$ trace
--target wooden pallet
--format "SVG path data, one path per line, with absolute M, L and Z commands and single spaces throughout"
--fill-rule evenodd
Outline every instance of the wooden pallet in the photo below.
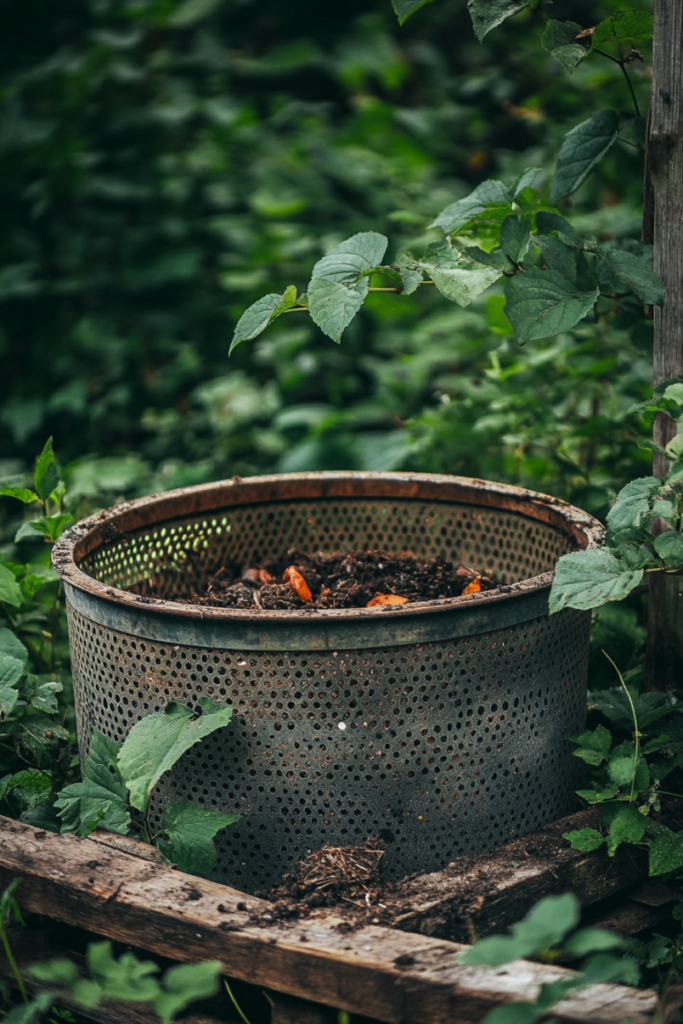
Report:
M 402 887 L 403 905 L 395 914 L 392 926 L 373 923 L 374 907 L 349 912 L 322 907 L 299 919 L 273 920 L 272 904 L 219 884 L 184 874 L 159 862 L 155 850 L 106 832 L 87 839 L 55 835 L 0 816 L 0 887 L 21 876 L 17 897 L 24 910 L 37 915 L 37 931 L 18 943 L 18 957 L 24 964 L 65 952 L 51 920 L 178 961 L 221 960 L 226 975 L 267 989 L 273 1005 L 272 1024 L 326 1024 L 335 1020 L 334 1008 L 393 1024 L 476 1024 L 496 1005 L 533 997 L 539 984 L 572 974 L 566 968 L 523 961 L 495 970 L 461 966 L 455 958 L 465 940 L 504 930 L 544 895 L 572 891 L 591 912 L 591 923 L 606 923 L 628 935 L 658 920 L 674 895 L 663 886 L 645 882 L 646 864 L 640 851 L 624 847 L 610 860 L 603 851 L 579 854 L 560 839 L 563 831 L 595 824 L 594 811 L 581 812 L 499 850 L 473 858 L 461 858 L 442 871 L 413 878 Z M 597 985 L 574 993 L 552 1013 L 558 1021 L 600 1024 L 647 1024 L 656 1018 L 657 994 L 617 985 Z M 148 1013 L 109 1003 L 88 1014 L 103 1024 L 152 1021 Z M 660 1020 L 670 1020 L 683 999 L 676 990 Z M 212 1018 L 187 1018 L 197 1024 L 208 1024 Z

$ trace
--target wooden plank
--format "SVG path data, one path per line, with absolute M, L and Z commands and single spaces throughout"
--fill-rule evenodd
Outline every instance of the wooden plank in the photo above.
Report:
M 478 1024 L 493 1006 L 533 997 L 541 983 L 569 976 L 564 968 L 521 961 L 496 970 L 466 967 L 455 960 L 463 945 L 371 925 L 357 928 L 324 912 L 303 921 L 273 921 L 261 902 L 223 886 L 72 836 L 56 836 L 13 820 L 0 818 L 0 886 L 19 876 L 24 880 L 15 894 L 23 908 L 183 962 L 220 958 L 226 974 L 293 996 L 395 1024 Z M 627 1018 L 635 1024 L 650 1024 L 656 1011 L 657 994 L 613 985 L 598 985 L 574 994 L 554 1011 L 554 1017 L 565 1024 L 580 1021 L 584 1024 L 621 1024 Z
M 604 898 L 647 876 L 647 853 L 636 848 L 621 846 L 614 858 L 609 858 L 603 848 L 586 854 L 573 850 L 562 836 L 564 832 L 585 827 L 598 827 L 598 811 L 593 808 L 562 819 L 529 836 L 477 857 L 460 858 L 441 871 L 419 876 L 401 884 L 401 897 L 410 907 L 397 915 L 394 927 L 454 941 L 471 942 L 476 937 L 502 931 L 525 915 L 532 905 L 544 896 L 572 891 L 585 907 Z

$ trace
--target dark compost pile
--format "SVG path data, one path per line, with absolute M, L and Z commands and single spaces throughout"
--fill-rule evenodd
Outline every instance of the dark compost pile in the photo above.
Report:
M 291 548 L 279 559 L 262 561 L 258 566 L 225 565 L 209 578 L 205 590 L 184 599 L 186 603 L 233 608 L 271 610 L 354 608 L 397 605 L 456 597 L 497 588 L 495 581 L 471 568 L 439 559 L 421 559 L 379 551 L 340 553 L 318 552 L 312 555 Z

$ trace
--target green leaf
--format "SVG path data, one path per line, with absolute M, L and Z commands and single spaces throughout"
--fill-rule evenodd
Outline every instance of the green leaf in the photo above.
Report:
M 479 185 L 466 197 L 451 204 L 444 209 L 430 225 L 431 228 L 439 227 L 447 234 L 454 234 L 477 218 L 485 214 L 493 215 L 502 221 L 507 213 L 511 213 L 511 197 L 509 191 L 502 182 L 495 180 L 487 180 Z
M 392 0 L 392 5 L 401 25 L 414 13 L 432 0 Z
M 309 308 L 311 318 L 322 331 L 335 342 L 340 343 L 342 333 L 360 309 L 369 291 L 369 282 L 367 277 L 363 277 L 348 285 L 321 279 L 311 280 L 308 290 Z
M 5 718 L 9 715 L 16 704 L 19 694 L 16 687 L 25 670 L 24 662 L 9 655 L 0 655 L 0 713 Z
M 606 838 L 601 835 L 597 830 L 590 828 L 583 828 L 581 829 L 568 832 L 563 834 L 563 838 L 567 839 L 570 843 L 572 848 L 584 852 L 588 852 L 597 849 L 606 842 Z
M 60 958 L 32 965 L 26 968 L 26 973 L 40 981 L 71 989 L 79 977 L 79 970 L 73 962 L 65 958 Z
M 625 944 L 623 939 L 611 932 L 601 928 L 583 928 L 571 935 L 563 944 L 564 952 L 583 957 L 594 952 L 618 948 L 622 948 Z
M 337 283 L 354 282 L 360 275 L 365 274 L 380 265 L 387 247 L 388 241 L 386 237 L 376 232 L 361 232 L 343 241 L 315 264 L 312 274 L 312 280 L 320 279 Z
M 609 42 L 623 43 L 630 42 L 646 41 L 652 38 L 653 32 L 653 15 L 649 12 L 633 10 L 629 11 L 621 11 L 599 23 L 592 34 L 591 40 L 593 48 Z
M 527 6 L 529 0 L 469 0 L 467 5 L 471 15 L 473 26 L 477 39 L 481 42 L 489 31 L 500 24 L 509 17 L 518 13 Z
M 609 601 L 621 600 L 640 584 L 643 576 L 643 569 L 631 569 L 604 549 L 589 549 L 562 556 L 558 561 L 549 599 L 549 609 L 552 614 L 566 607 L 583 610 L 595 608 Z
M 683 406 L 683 383 L 677 382 L 667 386 L 662 397 L 676 402 L 679 406 Z
M 608 514 L 606 521 L 611 530 L 616 531 L 632 527 L 640 527 L 644 517 L 650 513 L 654 498 L 662 486 L 661 481 L 655 477 L 642 477 L 631 481 L 619 492 L 614 505 Z
M 460 962 L 469 965 L 481 965 L 498 966 L 511 961 L 539 954 L 560 943 L 567 933 L 574 929 L 579 919 L 579 905 L 576 897 L 569 893 L 558 896 L 550 896 L 539 901 L 529 912 L 523 920 L 512 926 L 512 936 L 492 936 L 474 944 L 459 957 Z
M 154 1010 L 165 1024 L 192 1001 L 210 997 L 218 991 L 219 981 L 222 965 L 220 961 L 207 961 L 196 964 L 182 964 L 170 968 L 164 973 L 161 992 L 154 1001 Z
M 422 283 L 424 278 L 423 272 L 415 268 L 415 261 L 404 256 L 399 260 L 398 267 L 398 271 L 402 282 L 403 294 L 408 295 L 413 294 Z
M 296 286 L 289 286 L 282 295 L 271 293 L 254 302 L 242 315 L 235 328 L 228 355 L 243 341 L 251 340 L 261 334 L 280 314 L 294 305 L 296 301 Z
M 171 27 L 180 28 L 188 27 L 206 18 L 210 15 L 222 5 L 223 0 L 185 0 L 177 6 L 166 23 Z
M 535 167 L 531 167 L 525 169 L 518 177 L 514 183 L 510 187 L 509 192 L 514 200 L 523 192 L 534 185 L 539 174 L 543 173 L 542 168 Z
M 5 627 L 0 627 L 0 655 L 10 655 L 26 663 L 28 659 L 28 652 L 25 646 L 13 632 Z
M 428 258 L 416 262 L 418 267 L 429 275 L 438 289 L 445 297 L 463 307 L 467 306 L 480 294 L 503 275 L 500 267 L 487 266 L 466 254 L 450 247 L 445 243 L 437 248 L 432 248 Z
M 659 823 L 648 822 L 648 836 L 650 840 L 649 863 L 649 872 L 650 876 L 666 873 L 683 867 L 683 836 L 672 831 Z
M 0 564 L 0 602 L 4 602 L 15 607 L 20 607 L 22 603 L 22 594 L 13 572 L 5 566 Z
M 617 795 L 619 787 L 615 784 L 610 784 L 601 790 L 578 790 L 577 793 L 581 798 L 592 804 L 604 802 L 612 799 Z
M 562 64 L 571 75 L 590 52 L 590 40 L 583 43 L 576 38 L 583 29 L 579 24 L 572 22 L 562 22 L 554 20 L 549 20 L 543 33 L 541 40 L 542 47 Z
M 595 730 L 585 732 L 579 736 L 570 740 L 579 746 L 574 754 L 590 764 L 598 765 L 608 757 L 612 742 L 611 732 L 599 724 Z
M 8 775 L 0 780 L 0 798 L 6 797 L 8 793 L 18 790 L 22 791 L 17 795 L 21 804 L 24 808 L 35 806 L 43 801 L 52 789 L 52 776 L 50 772 L 33 769 L 26 769 L 17 773 Z
M 678 519 L 678 514 L 676 506 L 672 501 L 662 499 L 654 502 L 652 509 L 652 518 L 663 518 L 669 526 L 674 526 Z
M 49 714 L 55 714 L 59 709 L 57 695 L 63 692 L 63 687 L 61 682 L 57 681 L 49 681 L 43 683 L 38 686 L 30 698 L 30 702 L 32 706 Z
M 34 492 L 26 488 L 2 487 L 0 490 L 0 496 L 6 496 L 14 498 L 24 503 L 29 503 L 41 500 Z
M 15 541 L 27 540 L 36 540 L 38 535 L 42 535 L 50 540 L 55 541 L 73 521 L 73 516 L 68 513 L 55 513 L 55 514 L 26 522 L 20 527 L 15 537 Z
M 519 263 L 528 250 L 531 238 L 529 225 L 527 221 L 511 215 L 505 219 L 501 228 L 501 247 L 514 263 Z
M 600 256 L 614 273 L 645 303 L 660 306 L 664 303 L 664 288 L 661 280 L 653 269 L 652 246 L 643 246 L 643 251 L 639 254 L 623 250 L 607 248 L 600 248 L 598 252 Z
M 59 473 L 52 447 L 52 438 L 48 438 L 41 454 L 37 459 L 34 474 L 34 487 L 41 500 L 45 503 L 59 482 Z
M 27 1003 L 22 1003 L 6 1012 L 3 1016 L 3 1024 L 35 1024 L 43 1018 L 54 1002 L 54 997 L 53 993 L 47 992 L 41 992 L 33 999 Z
M 555 174 L 551 186 L 551 201 L 554 205 L 561 198 L 574 192 L 585 180 L 593 168 L 603 159 L 614 143 L 618 135 L 619 118 L 615 111 L 603 110 L 595 113 L 586 121 L 579 125 L 567 134 L 561 147 Z
M 198 717 L 186 706 L 170 702 L 163 711 L 146 716 L 132 728 L 118 755 L 118 767 L 122 778 L 130 793 L 130 801 L 136 809 L 146 811 L 150 791 L 165 772 L 171 769 L 181 756 L 196 743 L 217 729 L 228 725 L 232 716 L 232 707 L 217 704 L 208 698 L 203 698 L 198 702 L 202 712 Z
M 557 239 L 546 236 L 536 236 L 538 244 L 542 246 L 549 267 L 544 271 L 532 268 L 509 279 L 505 287 L 506 298 L 505 313 L 512 324 L 519 342 L 552 337 L 573 327 L 592 309 L 599 295 L 597 287 L 589 291 L 581 289 L 577 283 L 577 271 L 576 254 Z
M 648 820 L 638 809 L 634 804 L 615 803 L 606 805 L 603 809 L 603 816 L 609 827 L 609 832 L 607 842 L 609 857 L 614 856 L 616 850 L 622 842 L 638 843 L 642 838 L 648 825 Z
M 575 230 L 569 221 L 558 214 L 546 211 L 539 211 L 536 215 L 536 221 L 537 229 L 540 234 L 548 234 L 551 232 L 556 232 L 559 239 L 566 245 L 580 249 L 584 249 L 584 240 Z
M 634 779 L 635 771 L 635 756 L 614 757 L 607 765 L 607 771 L 611 780 L 620 787 L 629 787 Z
M 166 859 L 182 871 L 192 875 L 208 876 L 216 866 L 217 856 L 213 838 L 218 831 L 238 820 L 240 815 L 211 811 L 191 802 L 166 803 L 161 828 L 168 838 L 158 840 L 157 844 Z
M 153 1000 L 160 994 L 161 988 L 157 979 L 150 976 L 159 971 L 159 966 L 151 961 L 139 961 L 132 952 L 123 953 L 118 961 L 112 956 L 112 943 L 108 941 L 89 944 L 87 952 L 87 964 L 91 977 L 100 987 L 105 996 L 114 999 L 145 1002 Z
M 680 533 L 673 531 L 667 531 L 656 538 L 654 542 L 655 549 L 660 556 L 665 562 L 669 568 L 675 569 L 679 569 L 683 567 L 683 538 Z
M 98 827 L 125 835 L 128 833 L 131 820 L 128 811 L 128 796 L 125 784 L 116 766 L 116 759 L 119 752 L 116 744 L 102 733 L 94 731 L 90 751 L 82 770 L 83 781 L 63 788 L 55 805 L 63 824 L 61 831 L 75 833 L 80 836 L 87 836 Z

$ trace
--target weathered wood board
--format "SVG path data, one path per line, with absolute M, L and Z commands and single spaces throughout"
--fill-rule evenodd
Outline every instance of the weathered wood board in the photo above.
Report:
M 220 959 L 227 974 L 297 998 L 398 1024 L 477 1024 L 495 1005 L 532 997 L 540 983 L 567 976 L 566 969 L 521 961 L 496 970 L 464 967 L 456 961 L 463 945 L 380 926 L 354 924 L 322 909 L 303 920 L 273 922 L 269 904 L 222 885 L 183 874 L 173 869 L 93 841 L 47 833 L 8 819 L 0 819 L 0 885 L 5 886 L 14 877 L 24 878 L 17 892 L 18 901 L 28 910 L 182 961 Z M 558 1021 L 603 1024 L 650 1024 L 656 1011 L 656 993 L 612 985 L 597 985 L 576 993 L 553 1012 Z

